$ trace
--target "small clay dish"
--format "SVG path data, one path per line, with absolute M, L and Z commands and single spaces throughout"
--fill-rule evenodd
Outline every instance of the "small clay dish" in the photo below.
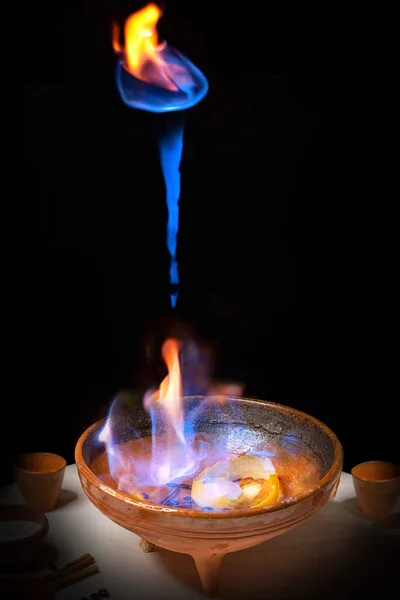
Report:
M 42 513 L 30 507 L 23 505 L 4 505 L 0 507 L 0 564 L 2 567 L 7 566 L 22 566 L 30 563 L 37 555 L 44 541 L 44 539 L 49 529 L 49 524 L 46 516 Z

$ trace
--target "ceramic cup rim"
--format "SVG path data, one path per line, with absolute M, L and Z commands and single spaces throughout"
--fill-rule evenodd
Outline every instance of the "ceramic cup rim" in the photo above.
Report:
M 368 461 L 364 461 L 354 466 L 351 470 L 351 474 L 353 478 L 360 481 L 364 483 L 371 483 L 376 484 L 392 482 L 400 480 L 400 466 L 396 463 L 390 461 L 380 460 L 372 460 Z M 365 465 L 371 465 L 374 464 L 378 464 L 390 466 L 394 467 L 399 470 L 398 474 L 388 478 L 381 479 L 373 478 L 369 478 L 363 477 L 355 473 L 355 470 Z
M 7 513 L 7 511 L 13 512 L 17 517 L 7 520 L 20 520 L 37 523 L 40 527 L 37 531 L 25 537 L 11 540 L 0 540 L 0 549 L 20 546 L 40 539 L 48 533 L 49 529 L 49 522 L 47 516 L 41 511 L 31 506 L 14 504 L 5 504 L 0 507 L 0 513 Z M 0 519 L 1 522 L 4 519 Z
M 17 457 L 14 463 L 15 469 L 19 471 L 27 474 L 36 475 L 41 475 L 43 476 L 56 474 L 61 472 L 67 467 L 67 462 L 65 458 L 58 454 L 50 452 L 27 452 Z M 52 470 L 37 471 L 31 469 L 27 469 L 19 465 L 19 461 L 27 457 L 34 456 L 51 456 L 62 460 L 62 466 L 56 469 Z

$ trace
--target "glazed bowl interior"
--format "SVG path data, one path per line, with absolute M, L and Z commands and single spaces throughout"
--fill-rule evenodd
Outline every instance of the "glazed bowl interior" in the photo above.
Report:
M 228 399 L 223 403 L 207 401 L 202 397 L 186 397 L 184 401 L 185 413 L 191 415 L 192 433 L 196 435 L 214 436 L 229 454 L 243 454 L 262 451 L 266 446 L 284 450 L 288 456 L 301 456 L 303 460 L 304 485 L 299 487 L 282 502 L 276 506 L 264 507 L 261 512 L 278 510 L 305 499 L 330 483 L 341 471 L 343 458 L 341 445 L 333 432 L 321 422 L 306 414 L 286 406 L 254 399 L 234 397 Z M 93 425 L 82 437 L 77 447 L 78 467 L 100 483 L 109 475 L 109 465 L 104 445 L 98 441 L 99 432 L 104 424 L 104 420 Z M 138 437 L 149 438 L 154 433 L 149 415 L 142 407 L 136 407 L 119 415 L 114 415 L 113 428 L 116 444 L 124 444 Z M 225 517 L 229 514 L 237 516 L 246 514 L 246 509 L 238 509 L 225 513 L 215 513 L 215 517 Z M 189 511 L 193 517 L 201 517 L 201 511 Z M 307 479 L 307 474 L 312 471 L 314 476 Z M 162 435 L 163 431 L 155 432 Z M 178 506 L 175 511 L 181 511 Z

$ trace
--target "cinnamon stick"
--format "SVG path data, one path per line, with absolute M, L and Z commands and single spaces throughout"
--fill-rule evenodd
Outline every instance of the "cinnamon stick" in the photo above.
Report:
M 73 572 L 69 572 L 66 576 L 59 579 L 51 582 L 51 583 L 56 591 L 65 587 L 69 586 L 85 579 L 100 572 L 97 564 L 93 564 L 83 569 Z
M 69 567 L 75 565 L 88 558 L 92 556 L 90 553 L 85 553 L 73 561 L 63 566 L 65 567 Z
M 44 577 L 48 582 L 54 582 L 70 574 L 81 571 L 81 570 L 94 564 L 95 560 L 93 556 L 89 554 L 85 554 L 80 557 L 72 562 L 67 564 L 56 571 L 51 573 Z

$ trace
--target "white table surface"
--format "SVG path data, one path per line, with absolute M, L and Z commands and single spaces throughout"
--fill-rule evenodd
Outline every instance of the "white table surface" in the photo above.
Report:
M 220 577 L 220 599 L 267 599 L 334 598 L 338 600 L 357 597 L 361 591 L 377 592 L 376 600 L 399 597 L 393 586 L 400 592 L 400 530 L 384 528 L 373 523 L 362 516 L 356 504 L 352 479 L 349 474 L 343 472 L 335 501 L 330 502 L 308 521 L 290 531 L 253 548 L 227 555 L 223 560 Z M 57 549 L 56 563 L 60 566 L 87 552 L 95 557 L 101 573 L 57 593 L 57 600 L 80 600 L 81 596 L 89 597 L 101 587 L 109 589 L 112 600 L 200 600 L 204 598 L 193 561 L 189 556 L 158 549 L 151 553 L 143 553 L 139 546 L 139 537 L 115 524 L 94 507 L 82 491 L 75 465 L 69 465 L 66 471 L 59 507 L 47 515 L 51 527 L 45 543 Z M 23 503 L 18 488 L 13 484 L 6 489 L 1 499 L 2 503 Z

